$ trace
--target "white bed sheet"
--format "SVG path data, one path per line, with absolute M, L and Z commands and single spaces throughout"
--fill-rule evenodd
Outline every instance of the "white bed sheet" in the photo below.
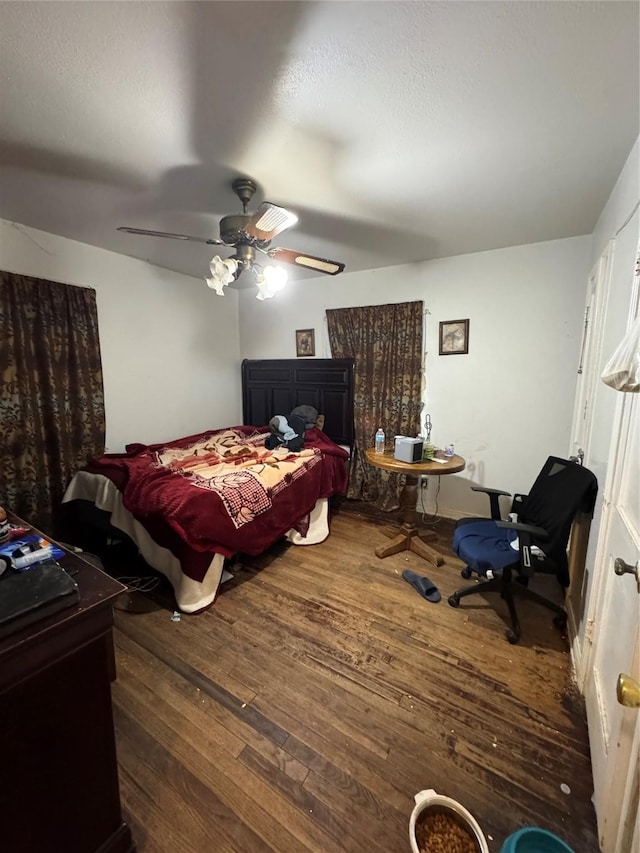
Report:
M 146 530 L 123 505 L 121 494 L 110 480 L 102 475 L 81 471 L 72 478 L 63 498 L 63 503 L 75 500 L 85 500 L 91 502 L 99 509 L 110 513 L 110 522 L 113 527 L 121 531 L 134 541 L 145 561 L 168 578 L 173 587 L 178 606 L 184 613 L 192 613 L 209 606 L 214 602 L 223 577 L 224 555 L 215 554 L 203 579 L 200 583 L 183 574 L 179 561 L 170 550 L 158 545 Z M 318 499 L 310 515 L 309 530 L 304 538 L 296 530 L 291 530 L 285 535 L 294 545 L 313 545 L 324 541 L 329 534 L 328 519 L 328 498 Z

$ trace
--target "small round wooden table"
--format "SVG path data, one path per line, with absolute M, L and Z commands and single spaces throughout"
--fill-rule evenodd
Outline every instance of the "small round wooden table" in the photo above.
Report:
M 366 449 L 366 458 L 369 463 L 384 470 L 406 475 L 406 481 L 400 497 L 403 519 L 401 527 L 383 531 L 388 536 L 393 538 L 388 544 L 375 547 L 375 553 L 380 559 L 406 550 L 410 550 L 437 566 L 442 565 L 444 561 L 442 556 L 427 545 L 425 541 L 431 541 L 437 538 L 436 532 L 420 532 L 417 526 L 417 493 L 419 478 L 423 476 L 437 476 L 461 472 L 465 467 L 465 461 L 461 456 L 442 457 L 445 461 L 441 463 L 433 461 L 424 461 L 409 463 L 395 459 L 391 450 L 385 450 L 385 454 L 376 454 L 374 449 Z

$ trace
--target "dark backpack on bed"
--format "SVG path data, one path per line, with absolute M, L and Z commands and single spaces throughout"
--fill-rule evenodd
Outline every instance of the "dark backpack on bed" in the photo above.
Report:
M 293 452 L 298 452 L 304 447 L 305 427 L 305 422 L 303 418 L 295 415 L 291 415 L 287 418 L 280 416 L 274 416 L 270 422 L 271 433 L 264 442 L 267 449 L 275 449 L 279 447 L 285 448 Z

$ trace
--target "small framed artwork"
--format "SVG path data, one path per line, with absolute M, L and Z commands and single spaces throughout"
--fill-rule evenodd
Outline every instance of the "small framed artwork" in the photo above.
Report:
M 469 348 L 469 319 L 464 319 L 460 320 L 444 321 L 439 323 L 439 355 L 468 354 Z
M 315 348 L 314 329 L 303 329 L 301 330 L 296 330 L 296 357 L 315 356 Z

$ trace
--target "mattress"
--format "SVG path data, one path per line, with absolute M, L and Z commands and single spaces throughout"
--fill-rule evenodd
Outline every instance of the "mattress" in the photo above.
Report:
M 171 551 L 155 542 L 143 525 L 124 507 L 121 494 L 112 481 L 103 475 L 80 471 L 72 479 L 63 498 L 63 504 L 78 500 L 89 502 L 109 515 L 110 524 L 134 542 L 144 560 L 168 579 L 172 585 L 178 606 L 184 613 L 196 613 L 212 605 L 222 583 L 233 576 L 224 569 L 225 556 L 219 553 L 212 555 L 209 565 L 201 581 L 196 580 L 183 573 L 179 560 Z M 316 503 L 309 517 L 309 526 L 305 536 L 295 529 L 290 530 L 284 535 L 293 544 L 299 546 L 318 544 L 325 540 L 329 534 L 328 511 L 328 498 L 321 498 Z

